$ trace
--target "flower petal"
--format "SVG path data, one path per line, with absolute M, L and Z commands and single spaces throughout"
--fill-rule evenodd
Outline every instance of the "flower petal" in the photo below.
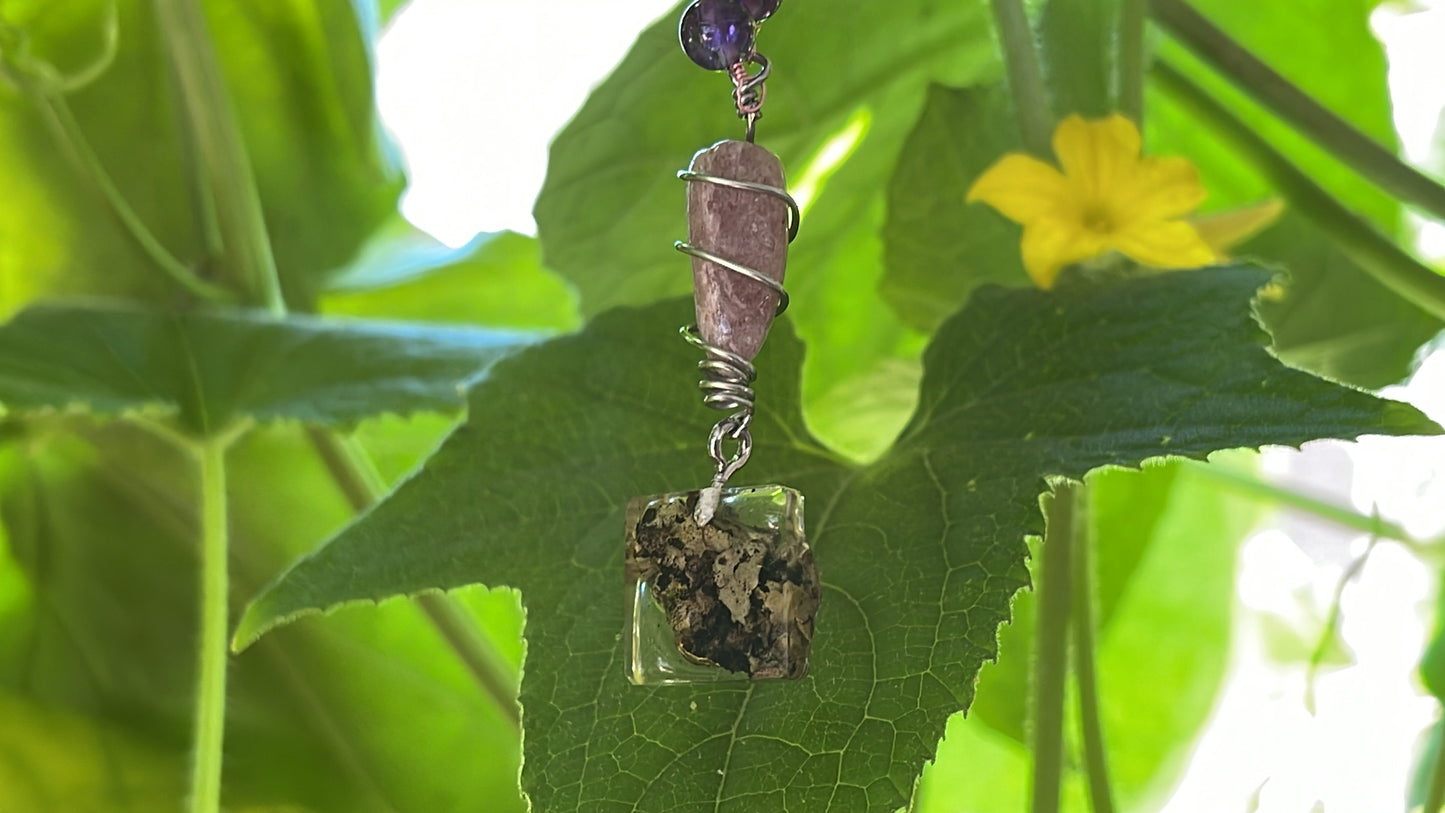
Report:
M 1050 219 L 1027 224 L 1024 228 L 1021 245 L 1021 253 L 1026 272 L 1042 290 L 1051 288 L 1061 269 L 1067 265 L 1105 252 L 1109 247 L 1105 240 L 1097 234 L 1083 228 L 1075 221 Z
M 1104 119 L 1087 120 L 1076 114 L 1067 117 L 1058 125 L 1053 138 L 1053 148 L 1065 175 L 1090 198 L 1100 199 L 1125 186 L 1130 186 L 1141 151 L 1141 136 L 1135 124 L 1123 115 L 1115 113 Z
M 1027 223 L 1053 214 L 1073 197 L 1064 176 L 1049 164 L 1022 153 L 1010 153 L 999 159 L 974 182 L 967 194 L 967 202 L 983 201 L 1007 217 L 1021 223 Z
M 1205 242 L 1193 226 L 1183 221 L 1136 223 L 1114 234 L 1110 242 L 1114 248 L 1143 265 L 1163 269 L 1190 268 L 1208 265 L 1219 258 L 1215 251 Z
M 1272 225 L 1284 211 L 1285 205 L 1281 199 L 1273 198 L 1258 203 L 1208 215 L 1196 217 L 1190 220 L 1206 243 L 1218 253 L 1223 254 L 1231 248 L 1247 240 Z
M 1126 214 L 1129 221 L 1174 219 L 1193 211 L 1208 195 L 1200 182 L 1196 168 L 1189 160 L 1181 157 L 1142 158 L 1133 169 L 1132 178 L 1112 193 L 1120 211 Z

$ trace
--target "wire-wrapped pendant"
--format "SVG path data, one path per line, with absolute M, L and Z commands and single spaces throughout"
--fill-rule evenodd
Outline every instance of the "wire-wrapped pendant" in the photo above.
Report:
M 679 177 L 688 183 L 689 240 L 675 246 L 692 257 L 697 324 L 683 329 L 684 338 L 703 351 L 701 387 L 707 406 L 731 413 L 712 427 L 707 447 L 716 469 L 711 484 L 698 490 L 635 497 L 626 510 L 627 676 L 637 685 L 801 677 L 807 672 L 820 584 L 804 531 L 802 494 L 781 484 L 729 489 L 726 482 L 750 459 L 755 370 L 752 364 L 774 319 L 789 303 L 783 284 L 787 245 L 798 232 L 799 208 L 785 190 L 782 166 L 776 156 L 751 142 L 761 107 L 768 62 L 751 48 L 756 24 L 778 7 L 776 1 L 739 5 L 737 0 L 699 0 L 685 12 L 681 25 L 682 46 L 699 65 L 730 72 L 738 114 L 747 121 L 747 141 L 723 141 L 699 152 Z M 759 65 L 757 74 L 749 74 L 747 64 Z M 754 5 L 762 16 L 747 17 Z

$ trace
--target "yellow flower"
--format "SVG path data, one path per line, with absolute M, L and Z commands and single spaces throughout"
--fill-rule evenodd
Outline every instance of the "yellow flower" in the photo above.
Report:
M 1072 114 L 1060 123 L 1053 137 L 1053 148 L 1063 172 L 1034 157 L 1020 153 L 1006 154 L 977 179 L 967 194 L 967 201 L 982 201 L 1024 226 L 1021 247 L 1024 268 L 1040 288 L 1049 289 L 1064 266 L 1116 250 L 1141 264 L 1158 268 L 1185 268 L 1205 265 L 1218 258 L 1193 225 L 1182 219 L 1203 201 L 1206 194 L 1191 163 L 1179 157 L 1142 158 L 1140 131 L 1127 117 L 1115 114 L 1100 120 L 1087 120 Z

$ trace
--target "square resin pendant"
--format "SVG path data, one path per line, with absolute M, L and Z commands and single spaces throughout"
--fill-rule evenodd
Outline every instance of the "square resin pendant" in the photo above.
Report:
M 702 490 L 635 497 L 626 510 L 627 676 L 634 684 L 647 685 L 803 677 L 807 670 L 814 616 L 821 596 L 814 561 L 804 536 L 801 493 L 781 485 L 722 489 L 714 515 L 704 526 L 695 517 Z

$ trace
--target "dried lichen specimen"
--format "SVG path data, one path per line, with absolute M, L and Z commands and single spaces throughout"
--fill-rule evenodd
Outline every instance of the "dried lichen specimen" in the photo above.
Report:
M 800 677 L 806 673 L 814 616 L 821 596 L 812 554 L 800 532 L 786 523 L 750 524 L 738 518 L 737 498 L 725 499 L 707 526 L 699 526 L 693 516 L 700 492 L 694 492 L 633 500 L 628 509 L 627 570 L 632 583 L 645 582 L 665 613 L 680 652 L 693 664 L 719 667 L 755 679 Z M 738 489 L 744 500 L 754 489 Z

